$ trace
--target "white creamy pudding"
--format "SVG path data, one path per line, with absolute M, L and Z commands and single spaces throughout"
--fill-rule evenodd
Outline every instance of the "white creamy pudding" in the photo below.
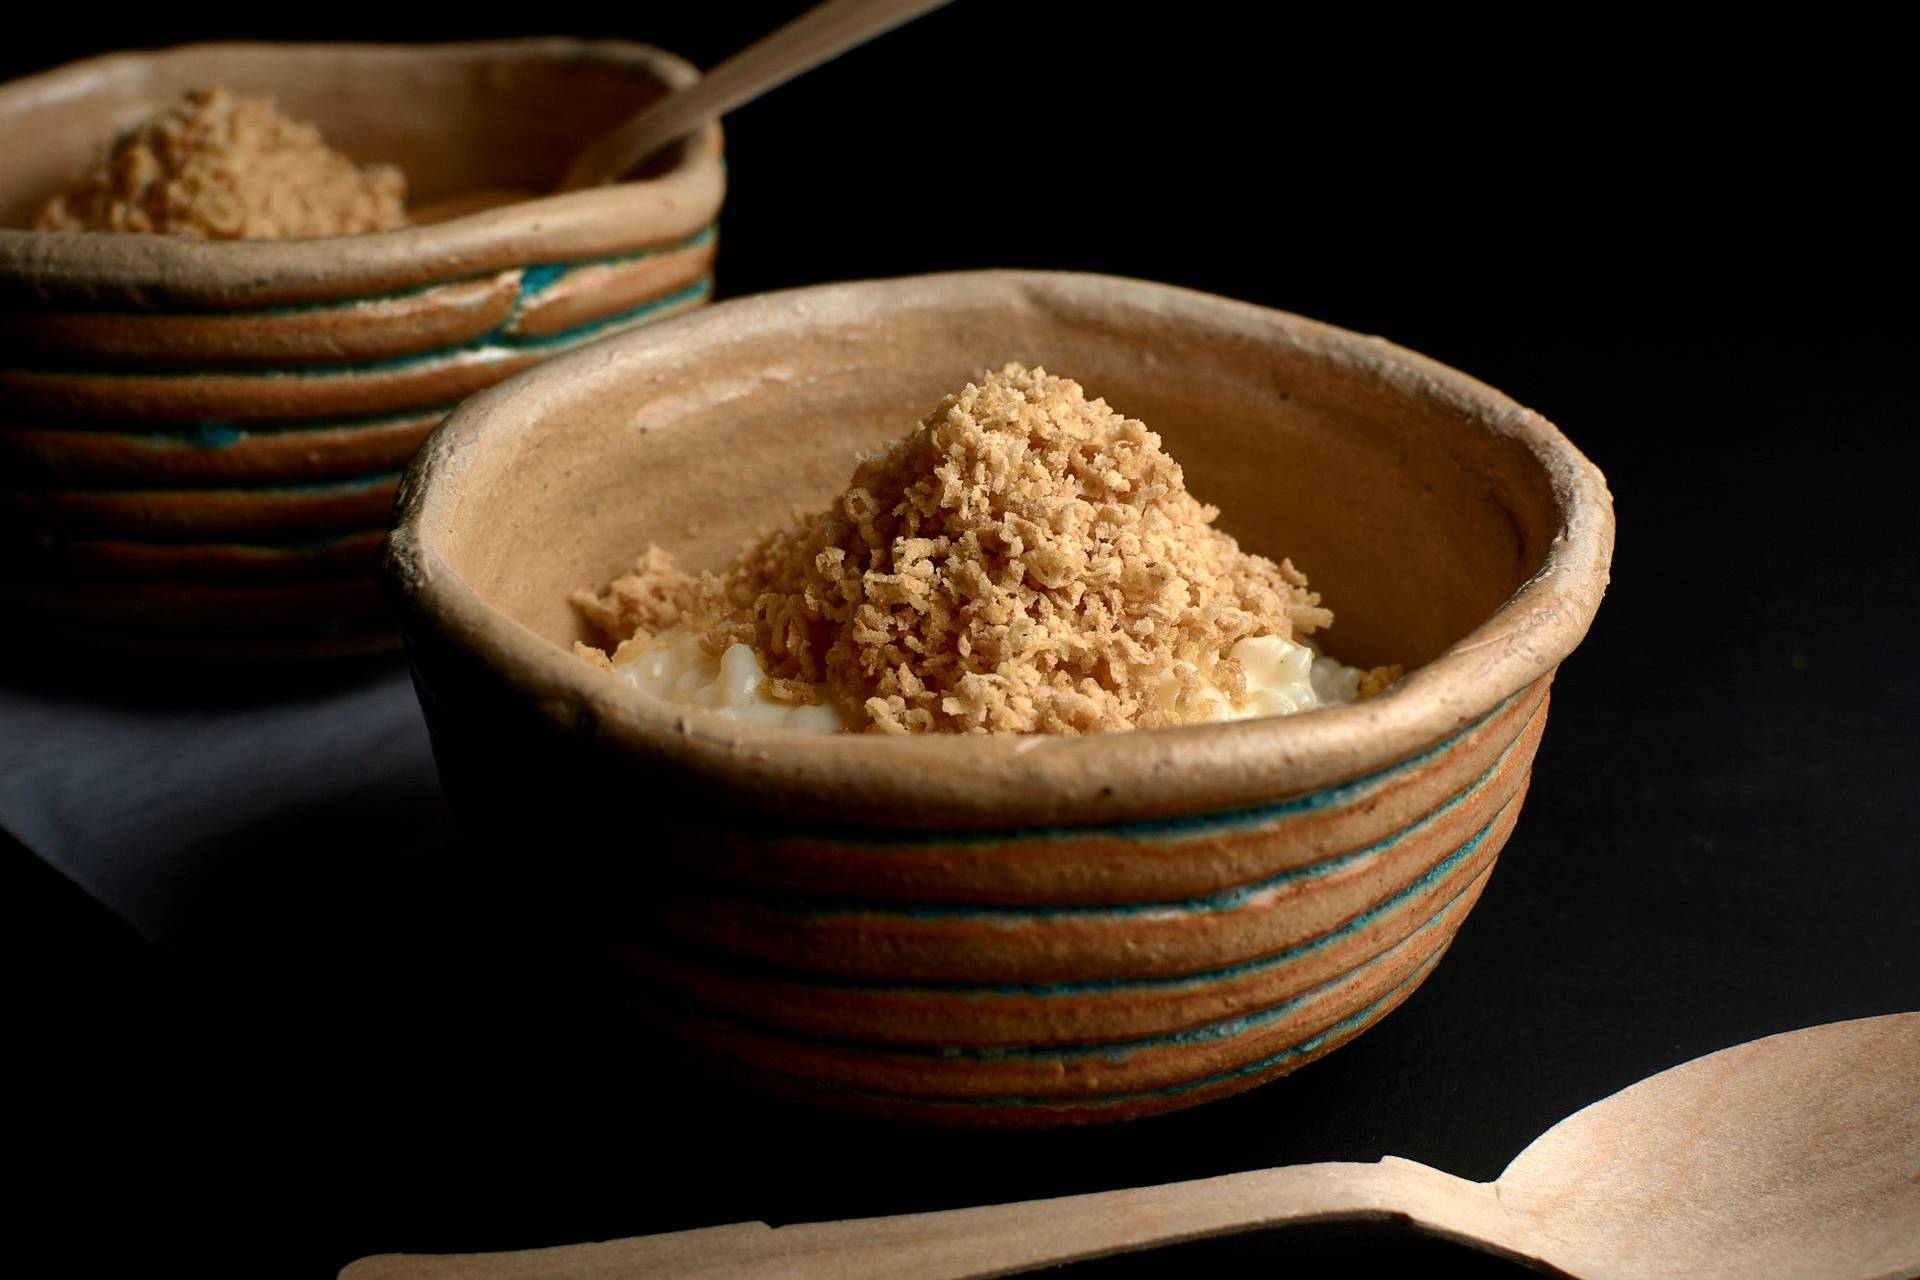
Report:
M 1230 703 L 1226 694 L 1211 683 L 1203 681 L 1201 695 L 1210 706 L 1206 720 L 1240 719 L 1287 714 L 1356 701 L 1364 672 L 1324 654 L 1311 642 L 1295 642 L 1270 635 L 1240 640 L 1228 653 L 1246 672 L 1247 699 L 1237 708 Z M 1178 686 L 1178 675 L 1162 678 L 1168 695 Z
M 683 631 L 666 631 L 641 644 L 626 644 L 613 661 L 618 676 L 653 696 L 758 724 L 817 732 L 858 731 L 864 722 L 834 700 L 825 685 L 812 685 L 817 702 L 797 705 L 774 700 L 767 692 L 768 676 L 750 646 L 736 643 L 717 656 L 707 652 L 696 635 Z M 1225 720 L 1289 714 L 1356 701 L 1364 672 L 1321 653 L 1315 645 L 1266 636 L 1241 639 L 1230 652 L 1246 671 L 1248 697 L 1240 707 L 1231 706 L 1226 693 L 1202 680 L 1200 695 L 1209 710 L 1202 720 Z M 1168 674 L 1160 687 L 1160 696 L 1170 702 L 1181 682 L 1179 674 Z
M 613 666 L 616 673 L 634 686 L 663 700 L 695 706 L 758 724 L 821 732 L 833 732 L 854 727 L 855 721 L 832 702 L 823 686 L 815 686 L 820 698 L 815 705 L 797 705 L 773 700 L 767 693 L 768 676 L 750 646 L 735 643 L 718 656 L 708 653 L 694 633 L 667 631 L 642 644 L 624 645 Z

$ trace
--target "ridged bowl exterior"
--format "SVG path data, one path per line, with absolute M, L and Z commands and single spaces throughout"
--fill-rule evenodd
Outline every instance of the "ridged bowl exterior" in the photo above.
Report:
M 12 232 L 0 258 L 0 601 L 49 632 L 119 648 L 271 656 L 385 648 L 398 643 L 373 582 L 374 549 L 387 527 L 402 468 L 448 410 L 466 396 L 586 341 L 701 306 L 711 294 L 721 188 L 717 132 L 695 146 L 656 208 L 644 184 L 628 184 L 626 215 L 587 238 L 515 233 L 510 262 L 499 263 L 505 236 L 477 232 L 471 247 L 420 253 L 400 281 L 345 267 L 286 288 L 229 286 L 224 297 L 196 296 L 190 270 L 177 298 L 158 298 L 147 280 L 66 289 L 32 242 L 129 239 Z M 591 57 L 610 73 L 670 80 L 692 77 L 685 63 L 641 46 L 531 41 L 422 50 L 417 57 L 501 61 Z M 91 62 L 0 90 L 0 115 L 28 119 L 61 84 L 119 83 Z M 222 50 L 203 48 L 136 56 L 141 74 L 170 78 L 168 58 L 219 67 Z M 271 50 L 252 49 L 252 59 L 272 74 Z M 393 49 L 346 54 L 391 59 Z
M 1482 891 L 1517 820 L 1548 713 L 1548 675 L 1438 745 L 1346 783 L 1256 807 L 1096 826 L 957 831 L 882 829 L 673 800 L 594 760 L 592 752 L 546 743 L 509 703 L 491 703 L 458 676 L 462 662 L 416 644 L 416 681 L 428 709 L 443 781 L 463 827 L 502 849 L 542 849 L 534 865 L 514 859 L 505 873 L 529 897 L 562 882 L 560 913 L 607 948 L 633 980 L 633 1008 L 743 1082 L 819 1105 L 944 1125 L 1051 1126 L 1133 1119 L 1220 1098 L 1282 1076 L 1355 1037 L 1407 998 L 1434 968 Z M 565 852 L 568 815 L 596 795 L 617 795 L 649 816 L 630 836 L 631 875 Z M 554 802 L 544 820 L 527 812 L 529 795 Z
M 662 846 L 717 879 L 651 904 L 648 928 L 618 953 L 666 996 L 652 1007 L 679 1035 L 794 1089 L 820 1089 L 823 1101 L 922 1120 L 1018 1125 L 1092 1122 L 1154 1114 L 1270 1081 L 1358 1034 L 1412 993 L 1438 961 L 1481 891 L 1517 819 L 1547 711 L 1545 680 L 1450 741 L 1355 783 L 1258 809 L 1081 830 L 934 835 L 904 842 L 871 833 L 823 830 L 724 836 L 727 855 L 690 833 Z M 1128 856 L 1190 877 L 1122 901 Z M 996 863 L 1037 868 L 1031 893 L 975 874 L 988 849 Z M 758 874 L 801 845 L 812 875 Z M 809 893 L 786 887 L 793 879 L 868 887 Z M 869 874 L 880 858 L 901 864 L 897 878 Z M 1092 895 L 1062 889 L 1077 878 L 1100 883 Z M 911 883 L 913 898 L 888 896 L 893 880 Z

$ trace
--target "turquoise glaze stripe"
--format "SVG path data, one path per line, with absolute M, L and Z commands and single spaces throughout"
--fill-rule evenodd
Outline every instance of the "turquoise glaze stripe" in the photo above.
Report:
M 537 264 L 522 268 L 521 299 L 526 299 L 575 271 L 596 267 L 629 263 L 664 256 L 709 244 L 718 236 L 717 220 L 681 240 L 649 248 L 598 258 Z M 479 275 L 451 278 L 384 292 L 326 301 L 254 308 L 194 309 L 191 315 L 214 317 L 255 317 L 320 314 L 332 311 L 343 311 L 370 302 L 381 302 L 416 297 L 443 287 L 493 278 L 502 272 L 496 271 Z M 149 316 L 154 312 L 144 308 L 97 308 L 101 313 Z
M 805 898 L 744 893 L 735 895 L 792 914 L 813 918 L 844 915 L 867 916 L 883 915 L 916 919 L 994 919 L 1015 927 L 1031 920 L 1051 920 L 1066 917 L 1132 916 L 1145 913 L 1176 912 L 1192 914 L 1228 912 L 1243 907 L 1254 897 L 1290 883 L 1322 877 L 1339 868 L 1382 853 L 1454 811 L 1484 790 L 1505 769 L 1526 734 L 1524 727 L 1485 771 L 1456 793 L 1409 824 L 1372 843 L 1269 878 L 1212 895 L 1144 903 L 1070 904 L 1011 908 L 1003 905 L 937 905 L 846 899 Z
M 1384 964 L 1393 953 L 1417 944 L 1417 940 L 1440 928 L 1457 908 L 1461 895 L 1456 895 L 1426 922 L 1393 947 L 1299 995 L 1268 1008 L 1176 1032 L 1129 1040 L 1069 1046 L 936 1047 L 870 1043 L 815 1035 L 785 1027 L 770 1028 L 749 1020 L 723 1016 L 719 1019 L 753 1031 L 807 1043 L 901 1059 L 979 1062 L 1046 1059 L 1067 1062 L 1100 1057 L 1116 1064 L 1144 1050 L 1223 1042 L 1254 1032 L 1324 998 L 1335 987 Z
M 1382 1015 L 1388 1007 L 1421 983 L 1440 959 L 1437 954 L 1426 961 L 1408 978 L 1370 1005 L 1303 1042 L 1234 1069 L 1203 1078 L 1149 1090 L 1092 1096 L 1087 1098 L 1014 1096 L 987 1098 L 930 1098 L 884 1093 L 825 1082 L 742 1063 L 747 1071 L 790 1081 L 818 1090 L 884 1101 L 956 1108 L 1008 1108 L 1050 1110 L 1088 1110 L 1140 1100 L 1177 1097 L 1205 1088 L 1262 1073 L 1291 1060 L 1307 1057 L 1331 1042 L 1364 1029 Z
M 841 989 L 866 990 L 908 996 L 919 993 L 1046 997 L 1153 991 L 1203 986 L 1280 968 L 1359 933 L 1453 875 L 1460 865 L 1473 857 L 1502 816 L 1497 814 L 1493 821 L 1443 860 L 1398 892 L 1334 930 L 1272 955 L 1207 971 L 1170 977 L 1130 979 L 1093 979 L 1067 982 L 1009 983 L 926 982 L 907 984 L 843 977 L 804 975 L 803 985 Z M 1442 907 L 1442 912 L 1451 908 L 1458 895 Z
M 200 449 L 219 449 L 231 446 L 246 437 L 248 433 L 243 429 L 216 423 L 202 423 L 174 432 L 164 433 L 181 444 Z
M 390 484 L 397 483 L 402 473 L 399 468 L 358 476 L 284 482 L 270 485 L 251 485 L 229 491 L 234 492 L 265 492 L 270 493 L 303 492 L 309 493 L 330 490 L 347 492 L 368 490 Z
M 730 830 L 775 844 L 809 842 L 892 847 L 917 854 L 931 846 L 1074 841 L 1109 836 L 1131 839 L 1180 838 L 1251 831 L 1292 815 L 1350 804 L 1386 782 L 1432 762 L 1528 694 L 1524 688 L 1499 703 L 1493 710 L 1429 749 L 1347 783 L 1274 804 L 1162 819 L 1144 819 L 1074 827 L 1029 827 L 964 830 L 899 829 L 832 823 L 810 824 L 797 833 L 791 820 L 740 821 L 738 814 L 728 822 Z
M 685 305 L 710 295 L 713 285 L 712 273 L 703 274 L 686 286 L 623 311 L 558 333 L 530 338 L 504 331 L 519 314 L 519 303 L 503 325 L 464 345 L 352 365 L 280 370 L 239 369 L 226 376 L 291 377 L 322 379 L 359 376 L 367 373 L 418 368 L 456 360 L 462 356 L 498 352 L 509 354 L 551 352 L 584 342 L 611 329 L 635 323 L 651 315 Z M 206 371 L 195 370 L 167 376 L 198 377 Z
M 156 542 L 105 534 L 68 538 L 51 535 L 37 535 L 37 541 L 47 548 L 81 548 L 135 544 L 173 551 L 205 551 L 258 552 L 278 555 L 320 552 L 342 548 L 370 533 L 385 533 L 380 530 L 357 530 L 349 533 L 330 533 L 318 535 L 299 535 L 282 538 L 263 538 L 235 541 L 216 537 L 209 541 L 189 542 L 168 541 Z
M 373 429 L 411 423 L 449 413 L 457 401 L 391 413 L 333 419 L 239 425 L 209 421 L 183 425 L 163 425 L 129 431 L 122 423 L 105 426 L 37 428 L 93 437 L 108 437 L 140 447 L 175 446 L 211 450 L 222 450 L 250 437 L 287 435 L 309 432 Z M 23 428 L 0 428 L 0 435 Z
M 490 352 L 508 354 L 551 351 L 590 338 L 605 331 L 707 296 L 713 287 L 710 271 L 686 286 L 613 315 L 549 335 L 527 337 L 506 331 L 521 312 L 519 299 L 507 319 L 494 329 L 462 344 L 380 360 L 341 365 L 276 368 L 243 367 L 233 368 L 207 367 L 161 370 L 36 367 L 16 367 L 16 371 L 39 374 L 73 374 L 102 379 L 125 378 L 191 380 L 219 372 L 220 376 L 263 380 L 352 378 L 374 373 L 427 367 Z
M 148 484 L 134 486 L 92 485 L 81 482 L 70 482 L 35 490 L 20 488 L 0 489 L 0 493 L 43 492 L 121 495 L 167 493 L 211 494 L 244 497 L 248 495 L 335 492 L 344 493 L 361 492 L 397 482 L 403 470 L 395 468 L 372 473 L 271 482 L 249 479 L 242 483 L 227 485 L 194 484 L 175 486 Z M 141 540 L 132 535 L 118 540 Z
M 583 269 L 625 264 L 706 246 L 717 238 L 717 222 L 709 224 L 687 239 L 665 246 L 588 261 L 539 264 L 526 267 L 523 271 L 515 313 L 516 317 L 520 306 L 536 298 L 543 292 L 571 274 Z

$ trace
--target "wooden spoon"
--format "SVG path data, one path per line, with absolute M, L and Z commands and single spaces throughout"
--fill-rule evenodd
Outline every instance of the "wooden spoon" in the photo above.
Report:
M 690 86 L 654 102 L 584 148 L 563 177 L 560 190 L 571 191 L 618 180 L 654 152 L 697 127 L 887 31 L 944 4 L 950 0 L 828 0 L 715 67 Z
M 1818 1026 L 1741 1045 L 1678 1066 L 1583 1109 L 1539 1137 L 1491 1184 L 1472 1183 L 1394 1156 L 1375 1164 L 1326 1163 L 1241 1173 L 1157 1187 L 905 1216 L 781 1227 L 747 1223 L 611 1242 L 498 1254 L 378 1256 L 348 1265 L 340 1280 L 606 1280 L 735 1277 L 842 1280 L 864 1277 L 970 1280 L 1205 1237 L 1308 1221 L 1399 1217 L 1438 1235 L 1581 1277 L 1699 1276 L 1880 1278 L 1920 1275 L 1920 1012 Z

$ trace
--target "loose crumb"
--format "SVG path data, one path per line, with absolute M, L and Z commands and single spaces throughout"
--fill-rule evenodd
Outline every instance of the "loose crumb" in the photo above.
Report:
M 116 138 L 104 158 L 41 210 L 36 229 L 163 233 L 219 239 L 259 239 L 333 236 L 389 229 L 405 224 L 405 179 L 390 165 L 361 166 L 325 144 L 317 128 L 279 112 L 270 96 L 250 96 L 215 87 L 191 91 L 178 102 Z
M 640 645 L 669 628 L 696 631 L 710 654 L 744 642 L 760 658 L 776 701 L 808 701 L 823 684 L 836 698 L 864 711 L 870 731 L 1075 734 L 1165 726 L 1213 718 L 1221 691 L 1236 705 L 1246 700 L 1246 674 L 1228 652 L 1248 636 L 1306 637 L 1333 619 L 1293 564 L 1246 553 L 1213 525 L 1219 512 L 1193 498 L 1157 435 L 1065 379 L 1010 363 L 944 400 L 911 434 L 859 462 L 847 490 L 828 509 L 754 542 L 721 573 L 684 574 L 657 545 L 603 592 L 574 594 L 580 614 L 611 644 Z M 1373 691 L 1398 677 L 1398 668 L 1379 668 L 1362 679 Z M 595 666 L 612 666 L 603 651 L 581 644 L 576 651 Z

